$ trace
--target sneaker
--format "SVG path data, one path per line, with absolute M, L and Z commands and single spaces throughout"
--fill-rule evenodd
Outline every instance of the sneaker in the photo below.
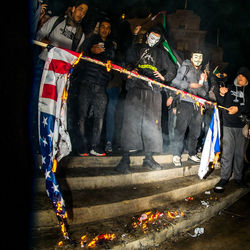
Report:
M 112 153 L 113 149 L 112 151 L 112 143 L 109 141 L 108 141 L 105 147 L 105 152 L 108 153 Z
M 173 164 L 177 167 L 181 166 L 181 157 L 177 155 L 176 155 L 174 156 L 173 157 L 173 161 L 172 159 Z
M 89 155 L 88 151 L 88 147 L 87 146 L 83 146 L 83 148 L 82 146 L 78 153 L 78 155 L 82 157 L 87 156 Z
M 122 174 L 128 174 L 132 172 L 129 170 L 130 168 L 130 161 L 131 160 L 122 158 L 118 165 L 116 166 L 114 170 L 119 173 Z
M 199 163 L 200 162 L 200 158 L 196 155 L 192 155 L 191 157 L 189 154 L 188 159 L 189 160 L 190 160 L 194 162 Z
M 160 164 L 156 162 L 153 158 L 151 159 L 146 159 L 146 157 L 143 161 L 143 167 L 147 168 L 151 170 L 161 170 L 162 168 Z
M 216 184 L 214 188 L 214 192 L 219 193 L 225 192 L 224 191 L 224 187 L 227 183 L 228 181 L 225 179 L 220 179 L 220 181 Z
M 106 156 L 106 155 L 103 151 L 103 150 L 98 147 L 99 146 L 93 145 L 91 151 L 90 149 L 90 154 L 96 156 Z
M 84 157 L 89 156 L 89 154 L 85 152 L 86 153 L 78 153 L 79 156 Z

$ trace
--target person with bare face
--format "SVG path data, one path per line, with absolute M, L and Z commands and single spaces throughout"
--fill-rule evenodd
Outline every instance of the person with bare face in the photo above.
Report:
M 89 154 L 97 156 L 105 156 L 104 151 L 100 144 L 101 134 L 103 125 L 103 121 L 107 104 L 107 98 L 106 87 L 112 76 L 112 72 L 107 72 L 106 68 L 103 67 L 94 63 L 81 61 L 79 64 L 79 71 L 77 75 L 77 81 L 79 85 L 78 107 L 79 123 L 79 131 L 78 154 L 81 156 L 85 156 Z M 108 60 L 113 60 L 115 56 L 115 47 L 113 42 L 109 36 L 111 32 L 111 22 L 109 18 L 105 18 L 100 21 L 99 32 L 91 37 L 87 44 L 85 51 L 85 55 L 87 55 L 98 60 L 106 62 Z M 86 122 L 89 117 L 93 117 L 93 124 L 91 138 L 89 144 L 86 134 Z M 90 150 L 87 148 L 90 143 Z

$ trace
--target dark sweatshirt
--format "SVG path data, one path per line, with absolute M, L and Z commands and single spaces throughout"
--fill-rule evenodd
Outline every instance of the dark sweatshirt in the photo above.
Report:
M 244 127 L 245 123 L 241 120 L 240 115 L 244 114 L 248 114 L 249 116 L 250 110 L 250 93 L 249 84 L 245 85 L 247 86 L 240 87 L 238 84 L 237 77 L 234 81 L 234 84 L 228 86 L 228 91 L 223 98 L 219 93 L 219 92 L 216 93 L 218 104 L 228 108 L 232 106 L 237 106 L 239 110 L 238 111 L 237 113 L 232 115 L 228 114 L 228 111 L 224 110 L 225 109 L 222 110 L 223 126 L 229 127 L 240 128 Z

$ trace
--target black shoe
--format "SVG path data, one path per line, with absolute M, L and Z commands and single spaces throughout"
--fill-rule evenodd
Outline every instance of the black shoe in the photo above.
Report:
M 129 174 L 131 173 L 130 168 L 130 161 L 126 159 L 122 158 L 118 165 L 116 166 L 114 170 L 117 172 L 121 174 Z
M 243 188 L 248 188 L 249 186 L 245 183 L 244 182 L 244 181 L 236 179 L 235 178 L 234 182 L 238 187 Z
M 215 186 L 214 188 L 214 192 L 219 193 L 225 192 L 224 191 L 224 187 L 227 183 L 228 181 L 224 179 L 221 179 Z
M 156 162 L 153 158 L 151 159 L 146 159 L 146 157 L 143 161 L 143 167 L 147 168 L 151 170 L 161 170 L 162 168 L 160 164 Z

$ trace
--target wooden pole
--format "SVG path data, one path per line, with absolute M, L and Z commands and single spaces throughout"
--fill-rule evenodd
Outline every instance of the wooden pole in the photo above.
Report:
M 203 105 L 206 103 L 212 106 L 217 106 L 217 103 L 209 101 L 198 96 L 196 96 L 190 93 L 175 88 L 158 82 L 145 76 L 139 74 L 128 70 L 117 65 L 113 64 L 109 61 L 107 61 L 107 63 L 82 55 L 80 59 L 97 64 L 107 68 L 108 72 L 111 69 L 130 76 L 137 78 L 158 86 L 162 88 L 165 88 L 175 92 L 179 94 L 185 95 L 190 97 L 196 101 Z M 33 40 L 33 44 L 46 48 L 48 44 L 41 42 Z M 229 109 L 218 104 L 218 108 L 219 108 L 227 110 Z

